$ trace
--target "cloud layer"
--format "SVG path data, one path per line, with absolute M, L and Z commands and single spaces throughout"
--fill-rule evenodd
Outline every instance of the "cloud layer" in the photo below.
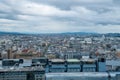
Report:
M 18 32 L 33 33 L 52 33 L 71 32 L 94 32 L 103 33 L 116 32 L 120 32 L 120 7 L 118 3 L 120 3 L 118 0 L 63 0 L 65 1 L 59 0 L 16 0 L 1 0 L 0 3 L 0 31 Z

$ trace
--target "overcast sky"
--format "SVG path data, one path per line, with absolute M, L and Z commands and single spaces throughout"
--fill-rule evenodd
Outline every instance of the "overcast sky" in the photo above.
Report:
M 71 32 L 93 32 L 104 33 L 108 33 L 112 32 L 113 33 L 120 32 L 120 8 L 119 3 L 120 5 L 120 0 L 0 0 L 0 31 L 16 32 L 33 33 L 52 33 Z

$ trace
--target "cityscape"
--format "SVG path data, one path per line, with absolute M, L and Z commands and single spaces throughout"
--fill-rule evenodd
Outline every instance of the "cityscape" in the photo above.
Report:
M 118 80 L 120 79 L 119 74 L 120 76 L 120 43 L 120 34 L 115 34 L 117 33 L 111 34 L 106 34 L 86 33 L 71 33 L 51 34 L 30 34 L 10 33 L 2 33 L 0 36 L 0 80 L 18 80 L 16 79 L 23 80 L 58 80 L 57 76 L 58 78 L 59 76 L 59 80 L 79 80 L 79 78 L 84 78 L 81 80 L 94 80 L 92 79 L 99 80 Z
M 120 0 L 0 0 L 0 80 L 120 80 Z

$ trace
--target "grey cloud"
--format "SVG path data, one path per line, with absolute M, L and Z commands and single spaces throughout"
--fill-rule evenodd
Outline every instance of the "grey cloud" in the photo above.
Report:
M 120 2 L 120 0 L 113 0 L 114 3 L 119 4 Z
M 66 1 L 60 0 L 30 0 L 37 3 L 41 3 L 51 5 L 53 5 L 62 9 L 69 10 L 71 6 L 81 6 L 79 5 L 84 6 L 88 6 L 101 5 L 110 5 L 112 2 L 112 0 L 64 0 Z
M 97 20 L 96 25 L 120 25 L 120 22 L 118 21 L 110 20 L 108 21 L 98 21 Z
M 120 7 L 115 4 L 120 3 L 116 0 L 63 0 L 23 0 L 17 1 L 19 0 L 1 0 L 0 3 L 1 4 L 0 7 L 4 7 L 2 8 L 0 8 L 0 22 L 1 26 L 2 24 L 6 26 L 3 27 L 9 28 L 8 30 L 11 30 L 15 28 L 16 27 L 12 27 L 12 25 L 18 27 L 16 31 L 24 31 L 26 30 L 20 29 L 22 28 L 29 29 L 25 32 L 31 32 L 32 29 L 37 32 L 41 31 L 42 32 L 46 31 L 57 32 L 61 32 L 73 30 L 75 31 L 82 30 L 91 30 L 91 31 L 98 27 L 102 29 L 99 30 L 102 30 L 103 28 L 102 26 L 106 26 L 106 28 L 113 26 L 120 25 L 119 21 L 120 17 Z M 8 20 L 12 20 L 12 22 L 9 22 L 9 24 L 7 26 Z M 1 23 L 2 21 L 2 19 L 4 19 L 4 23 Z M 115 32 L 115 29 L 112 28 L 113 32 Z M 3 29 L 5 28 L 0 28 L 0 29 L 5 30 Z M 12 24 L 10 27 L 9 25 Z M 99 26 L 100 24 L 101 26 Z M 111 26 L 109 26 L 110 24 Z M 92 27 L 93 26 L 95 27 Z M 5 29 L 6 30 L 8 29 Z M 45 30 L 46 29 L 48 30 Z M 109 30 L 108 31 L 109 33 Z

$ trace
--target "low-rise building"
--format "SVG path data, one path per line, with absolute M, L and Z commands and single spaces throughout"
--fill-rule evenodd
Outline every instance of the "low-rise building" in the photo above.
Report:
M 3 69 L 5 68 L 1 69 L 0 70 L 0 80 L 45 80 L 45 76 L 44 73 L 45 75 L 45 70 L 43 68 L 39 67 L 27 67 L 23 68 L 11 68 Z

